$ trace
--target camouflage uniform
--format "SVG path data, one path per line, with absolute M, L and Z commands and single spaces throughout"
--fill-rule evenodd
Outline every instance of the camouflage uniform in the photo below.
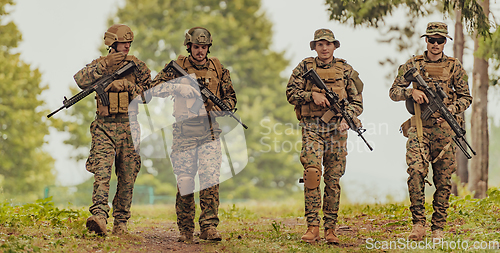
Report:
M 113 201 L 113 216 L 116 222 L 126 222 L 131 216 L 130 209 L 132 198 L 134 183 L 141 166 L 141 161 L 139 153 L 139 147 L 135 148 L 133 138 L 139 143 L 140 131 L 139 125 L 136 120 L 137 114 L 137 106 L 129 111 L 128 104 L 120 104 L 121 110 L 117 113 L 110 113 L 108 107 L 102 107 L 100 99 L 96 96 L 98 106 L 96 118 L 91 124 L 90 129 L 92 137 L 92 143 L 90 153 L 86 163 L 86 169 L 94 175 L 94 188 L 92 198 L 93 205 L 88 209 L 92 214 L 98 216 L 109 217 L 108 195 L 113 163 L 115 161 L 115 172 L 117 176 L 117 191 Z M 119 93 L 123 95 L 131 101 L 150 87 L 151 78 L 150 72 L 145 63 L 132 56 L 128 56 L 117 65 L 104 68 L 99 63 L 106 57 L 101 57 L 93 61 L 75 74 L 74 78 L 80 88 L 84 89 L 104 75 L 111 73 L 125 65 L 130 61 L 134 61 L 137 66 L 137 69 L 120 79 L 124 86 L 124 90 Z M 110 100 L 114 93 L 118 96 L 118 92 L 109 92 Z
M 173 140 L 171 158 L 174 172 L 177 177 L 178 191 L 176 197 L 176 206 L 177 222 L 181 235 L 186 234 L 192 236 L 194 229 L 195 208 L 194 191 L 194 177 L 198 173 L 200 184 L 200 201 L 201 213 L 199 219 L 200 228 L 202 232 L 218 226 L 219 220 L 218 216 L 219 198 L 219 181 L 221 161 L 221 144 L 219 138 L 221 131 L 216 121 L 214 112 L 220 110 L 207 100 L 198 116 L 188 112 L 184 98 L 176 95 L 176 91 L 182 84 L 170 82 L 159 87 L 155 95 L 161 97 L 174 96 L 174 115 L 177 121 L 173 126 Z M 230 108 L 235 108 L 236 102 L 236 97 L 230 77 L 230 72 L 220 64 L 217 58 L 207 58 L 204 65 L 196 65 L 190 58 L 180 55 L 176 62 L 189 74 L 195 74 L 199 82 L 203 83 Z M 165 68 L 154 78 L 152 86 L 156 86 L 178 77 L 171 69 Z
M 433 198 L 432 230 L 442 230 L 446 222 L 448 203 L 451 187 L 451 175 L 456 171 L 455 154 L 455 145 L 451 139 L 454 135 L 453 131 L 446 122 L 439 124 L 435 121 L 441 116 L 438 111 L 427 120 L 422 120 L 423 137 L 420 144 L 417 132 L 415 115 L 401 127 L 408 137 L 406 159 L 408 167 L 407 171 L 409 176 L 407 181 L 411 204 L 410 208 L 414 224 L 425 224 L 426 220 L 424 207 L 425 199 L 424 189 L 429 166 L 431 162 L 433 171 L 433 179 L 436 189 Z M 457 59 L 443 55 L 438 61 L 431 61 L 427 56 L 428 50 L 424 54 L 412 58 L 399 67 L 397 76 L 390 90 L 390 98 L 395 101 L 407 100 L 413 104 L 412 92 L 413 88 L 407 88 L 411 83 L 405 80 L 404 75 L 411 67 L 416 67 L 427 84 L 434 90 L 437 85 L 441 86 L 448 97 L 443 101 L 453 114 L 458 114 L 467 109 L 472 100 L 467 82 L 467 75 L 461 64 Z M 424 36 L 437 34 L 448 38 L 446 24 L 438 22 L 433 22 L 428 25 L 427 32 Z
M 294 106 L 302 128 L 302 150 L 299 158 L 306 171 L 311 168 L 319 170 L 318 181 L 321 176 L 321 164 L 324 168 L 324 181 L 325 185 L 323 201 L 324 224 L 325 230 L 335 227 L 339 207 L 340 189 L 339 179 L 345 172 L 347 150 L 346 148 L 347 132 L 338 130 L 342 118 L 338 114 L 325 124 L 320 118 L 328 109 L 315 105 L 312 96 L 312 91 L 320 92 L 315 86 L 311 87 L 302 76 L 313 67 L 331 90 L 348 99 L 349 103 L 348 110 L 353 117 L 361 114 L 363 109 L 362 96 L 355 85 L 355 81 L 360 81 L 356 71 L 342 59 L 334 58 L 332 62 L 325 64 L 317 58 L 310 57 L 305 59 L 294 69 L 287 86 L 286 93 L 288 101 Z M 321 207 L 321 191 L 319 187 L 319 180 L 316 187 L 310 189 L 307 185 L 307 176 L 305 172 L 304 178 L 305 182 L 304 192 L 305 200 L 305 215 L 308 226 L 319 226 L 320 222 L 319 211 Z M 326 29 L 321 29 L 315 32 L 316 41 L 323 39 L 318 33 Z M 336 47 L 340 46 L 339 42 L 334 40 Z M 309 107 L 313 109 L 307 109 L 309 113 L 305 113 L 304 109 Z M 329 34 L 333 37 L 333 33 L 327 29 Z M 311 50 L 315 47 L 311 41 Z M 331 77 L 325 79 L 325 75 Z M 337 90 L 331 88 L 336 86 Z

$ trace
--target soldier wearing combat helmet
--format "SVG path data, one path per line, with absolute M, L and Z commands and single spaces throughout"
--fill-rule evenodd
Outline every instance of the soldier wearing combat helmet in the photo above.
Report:
M 333 51 L 340 47 L 340 42 L 336 40 L 332 31 L 328 29 L 317 29 L 314 34 L 314 39 L 310 43 L 310 49 L 316 51 L 317 57 L 307 57 L 294 69 L 287 86 L 286 95 L 289 102 L 295 106 L 295 111 L 302 127 L 302 148 L 300 156 L 300 160 L 304 168 L 304 182 L 305 214 L 307 225 L 307 231 L 302 237 L 303 241 L 310 243 L 317 242 L 320 238 L 319 226 L 320 222 L 319 210 L 321 206 L 321 191 L 319 187 L 322 174 L 324 179 L 325 187 L 324 191 L 323 204 L 325 238 L 328 243 L 338 244 L 339 240 L 335 234 L 338 213 L 340 192 L 340 178 L 345 172 L 347 150 L 346 145 L 347 135 L 346 131 L 349 127 L 341 116 L 329 110 L 330 104 L 324 93 L 310 81 L 302 77 L 309 69 L 314 69 L 330 90 L 338 95 L 340 99 L 345 99 L 349 102 L 348 113 L 355 118 L 361 114 L 363 110 L 362 94 L 363 84 L 357 72 L 344 60 L 333 56 Z M 323 119 L 327 114 L 333 115 Z
M 182 82 L 176 82 L 177 74 L 166 64 L 165 68 L 154 78 L 153 85 L 157 89 L 156 96 L 165 97 L 174 96 L 174 115 L 176 122 L 173 126 L 173 143 L 170 157 L 177 180 L 176 210 L 178 227 L 180 232 L 179 241 L 188 242 L 193 241 L 195 209 L 194 191 L 195 187 L 194 178 L 197 173 L 199 177 L 201 214 L 199 220 L 199 224 L 201 232 L 199 239 L 217 241 L 222 239 L 217 229 L 219 222 L 218 214 L 219 198 L 219 185 L 220 168 L 222 160 L 220 136 L 221 130 L 216 120 L 216 116 L 222 116 L 221 109 L 216 106 L 208 99 L 198 111 L 192 111 L 199 92 L 190 85 Z M 206 87 L 231 109 L 235 108 L 236 98 L 228 70 L 224 68 L 218 59 L 214 57 L 208 58 L 209 49 L 212 44 L 212 36 L 207 29 L 200 27 L 193 27 L 186 33 L 184 43 L 190 56 L 179 55 L 175 62 L 188 73 L 195 76 L 199 84 Z
M 447 96 L 443 101 L 451 113 L 457 117 L 457 122 L 461 121 L 457 115 L 467 109 L 472 101 L 467 81 L 467 75 L 459 60 L 445 55 L 443 51 L 448 39 L 452 39 L 448 34 L 447 24 L 440 22 L 429 22 L 425 33 L 420 37 L 424 37 L 428 48 L 422 55 L 415 56 L 399 67 L 397 75 L 389 92 L 390 98 L 394 101 L 406 101 L 410 112 L 414 115 L 401 126 L 403 133 L 408 139 L 406 146 L 406 162 L 408 166 L 407 172 L 409 176 L 407 182 L 411 205 L 410 210 L 412 214 L 413 228 L 409 236 L 410 240 L 424 240 L 426 219 L 425 212 L 425 196 L 424 191 L 429 164 L 432 165 L 433 175 L 432 179 L 436 188 L 433 198 L 433 211 L 431 222 L 432 239 L 442 239 L 444 235 L 443 230 L 446 223 L 449 196 L 451 191 L 451 175 L 456 170 L 455 155 L 455 145 L 452 139 L 454 133 L 446 121 L 436 112 L 426 120 L 421 119 L 421 114 L 429 101 L 424 92 L 414 85 L 410 87 L 410 82 L 404 79 L 405 74 L 411 67 L 415 67 L 429 87 L 434 90 L 440 86 Z
M 92 198 L 93 205 L 88 209 L 92 215 L 87 220 L 86 225 L 89 230 L 101 235 L 107 235 L 106 225 L 110 209 L 108 205 L 109 185 L 112 172 L 112 166 L 114 161 L 118 183 L 116 194 L 112 202 L 114 219 L 112 234 L 119 234 L 127 233 L 127 222 L 131 215 L 130 209 L 134 184 L 141 165 L 141 159 L 139 155 L 139 145 L 140 129 L 137 121 L 138 105 L 128 107 L 130 102 L 150 87 L 151 78 L 150 71 L 144 63 L 132 55 L 128 55 L 134 36 L 133 32 L 128 26 L 121 24 L 114 24 L 104 33 L 104 44 L 109 47 L 109 53 L 94 60 L 79 71 L 73 76 L 80 89 L 85 89 L 104 75 L 113 73 L 131 61 L 136 64 L 137 69 L 114 81 L 105 89 L 109 98 L 109 106 L 104 106 L 100 98 L 96 95 L 97 105 L 96 119 L 92 123 L 90 127 L 92 138 L 92 145 L 85 169 L 94 174 L 94 188 Z M 133 147 L 135 142 L 138 147 Z

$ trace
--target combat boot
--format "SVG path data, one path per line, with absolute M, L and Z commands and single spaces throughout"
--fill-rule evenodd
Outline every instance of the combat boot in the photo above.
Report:
M 188 243 L 193 241 L 193 232 L 182 231 L 181 230 L 180 235 L 178 238 L 178 242 L 184 242 Z
M 87 227 L 89 231 L 94 232 L 98 235 L 105 236 L 107 233 L 106 225 L 107 223 L 107 218 L 101 215 L 93 215 L 89 217 L 86 222 L 86 227 Z
M 436 230 L 432 230 L 432 238 L 433 242 L 437 240 L 438 242 L 442 240 L 444 237 L 444 231 L 441 229 L 434 229 Z
M 335 229 L 333 228 L 329 228 L 331 229 L 325 229 L 325 240 L 328 242 L 326 243 L 339 244 L 340 240 L 339 239 L 335 234 Z
M 418 224 L 414 224 L 413 228 L 408 238 L 410 240 L 419 241 L 423 240 L 423 238 L 425 235 L 425 229 L 423 225 L 419 223 Z
M 309 243 L 313 243 L 320 240 L 319 230 L 319 226 L 308 226 L 308 228 L 306 232 L 302 237 L 301 239 L 305 242 Z
M 115 235 L 128 234 L 127 223 L 126 221 L 119 221 L 115 220 L 113 226 L 112 234 Z
M 217 241 L 221 241 L 222 239 L 221 235 L 217 232 L 216 228 L 210 227 L 208 228 L 203 230 L 199 238 L 204 240 Z

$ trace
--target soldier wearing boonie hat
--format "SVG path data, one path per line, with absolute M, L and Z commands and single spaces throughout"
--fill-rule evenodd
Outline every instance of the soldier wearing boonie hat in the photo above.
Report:
M 426 33 L 420 36 L 422 37 L 426 36 L 439 35 L 445 37 L 446 37 L 452 40 L 452 36 L 451 38 L 448 34 L 448 25 L 442 22 L 429 22 L 427 26 Z
M 456 171 L 455 154 L 455 144 L 451 139 L 454 134 L 447 122 L 437 112 L 433 114 L 426 120 L 421 119 L 421 115 L 428 104 L 428 99 L 423 91 L 414 84 L 413 88 L 409 87 L 410 82 L 405 80 L 404 76 L 410 68 L 415 67 L 425 81 L 434 91 L 439 85 L 447 96 L 443 101 L 450 111 L 456 117 L 458 122 L 464 121 L 457 115 L 466 110 L 472 101 L 467 81 L 467 75 L 460 62 L 455 58 L 446 56 L 443 51 L 447 38 L 452 39 L 448 34 L 448 26 L 442 22 L 429 22 L 425 32 L 421 37 L 425 37 L 428 49 L 421 55 L 415 56 L 399 67 L 397 76 L 389 92 L 390 98 L 394 101 L 406 101 L 408 110 L 413 116 L 400 126 L 403 134 L 408 139 L 406 148 L 406 162 L 408 166 L 407 172 L 409 176 L 407 181 L 409 194 L 411 204 L 409 208 L 412 214 L 413 227 L 408 239 L 418 241 L 423 240 L 426 233 L 425 228 L 426 219 L 425 210 L 425 183 L 428 182 L 426 178 L 431 164 L 433 173 L 432 179 L 436 189 L 433 198 L 433 211 L 431 222 L 432 238 L 440 241 L 444 236 L 443 228 L 446 224 L 447 212 L 451 190 L 451 175 Z
M 345 170 L 347 150 L 346 146 L 348 126 L 339 114 L 329 110 L 328 101 L 324 93 L 310 81 L 302 77 L 309 69 L 314 69 L 330 90 L 338 95 L 340 99 L 345 99 L 349 102 L 348 113 L 354 118 L 360 115 L 363 110 L 362 92 L 363 86 L 358 73 L 344 60 L 333 56 L 333 51 L 340 47 L 340 43 L 335 37 L 331 30 L 323 28 L 315 31 L 313 39 L 310 43 L 310 49 L 316 51 L 317 57 L 307 57 L 294 69 L 287 86 L 286 94 L 289 103 L 295 106 L 296 115 L 302 127 L 302 148 L 300 156 L 300 160 L 303 167 L 305 214 L 307 225 L 307 231 L 301 238 L 303 242 L 313 243 L 320 240 L 320 233 L 319 229 L 320 219 L 319 211 L 323 205 L 324 237 L 327 243 L 339 244 L 339 238 L 334 234 L 338 217 L 340 190 L 339 181 Z M 321 195 L 320 183 L 322 175 L 325 183 L 323 202 Z
M 315 49 L 315 45 L 317 41 L 324 40 L 331 42 L 333 42 L 336 48 L 339 48 L 340 46 L 340 42 L 337 40 L 336 40 L 332 31 L 328 29 L 319 29 L 315 31 L 314 36 L 314 40 L 310 42 L 310 46 L 311 50 L 314 50 Z

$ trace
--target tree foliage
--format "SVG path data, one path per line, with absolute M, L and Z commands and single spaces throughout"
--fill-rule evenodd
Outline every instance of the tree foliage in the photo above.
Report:
M 45 103 L 37 97 L 47 88 L 41 86 L 41 73 L 36 69 L 31 69 L 30 65 L 20 60 L 20 55 L 12 52 L 21 40 L 21 34 L 14 23 L 8 21 L 6 8 L 13 6 L 13 1 L 7 0 L 0 0 L 0 162 L 0 185 L 4 198 L 14 198 L 18 201 L 31 201 L 41 197 L 44 186 L 53 182 L 54 178 L 52 171 L 54 162 L 52 157 L 41 149 L 45 142 L 44 138 L 48 133 L 48 122 L 44 120 L 47 111 L 40 109 Z
M 426 16 L 429 14 L 428 10 L 421 7 L 427 4 L 435 3 L 440 4 L 442 12 L 446 14 L 453 10 L 459 8 L 462 12 L 461 19 L 469 31 L 478 31 L 479 35 L 485 36 L 490 34 L 489 30 L 490 26 L 487 16 L 485 15 L 481 6 L 476 0 L 339 0 L 326 0 L 326 4 L 329 5 L 330 19 L 339 21 L 343 23 L 350 22 L 355 26 L 360 25 L 364 25 L 377 27 L 384 22 L 384 18 L 392 14 L 398 7 L 406 7 L 409 15 L 416 16 Z

